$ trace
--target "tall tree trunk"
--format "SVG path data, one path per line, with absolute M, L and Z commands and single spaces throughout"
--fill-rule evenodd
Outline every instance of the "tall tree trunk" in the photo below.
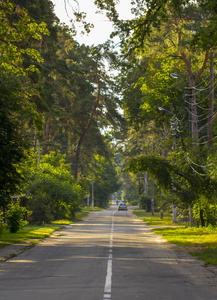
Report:
M 210 90 L 209 107 L 208 125 L 207 127 L 208 145 L 209 149 L 212 145 L 212 121 L 214 110 L 214 54 L 212 50 L 210 53 Z
M 74 177 L 77 178 L 78 174 L 79 157 L 80 157 L 81 146 L 85 137 L 87 134 L 91 125 L 92 121 L 93 118 L 99 103 L 100 99 L 100 84 L 98 74 L 98 68 L 96 63 L 96 83 L 97 81 L 98 90 L 96 98 L 94 105 L 94 106 L 88 120 L 86 128 L 84 130 L 81 135 L 77 145 L 76 151 L 75 162 L 74 173 Z
M 202 66 L 199 71 L 196 75 L 193 74 L 191 64 L 191 58 L 187 58 L 184 52 L 180 53 L 182 58 L 185 63 L 188 75 L 189 80 L 189 84 L 191 92 L 190 107 L 190 115 L 189 120 L 191 124 L 191 135 L 195 143 L 198 139 L 200 130 L 198 128 L 198 119 L 197 106 L 195 90 L 196 86 L 196 82 L 198 78 L 202 75 L 205 69 L 208 60 L 209 54 L 209 50 L 207 49 L 205 53 L 205 55 Z
M 50 137 L 51 127 L 51 121 L 52 120 L 48 119 L 45 121 L 44 128 L 44 134 L 45 144 L 43 146 L 42 154 L 44 155 L 49 153 L 49 149 L 48 151 L 46 144 L 46 141 L 49 141 Z
M 190 118 L 191 126 L 191 136 L 194 141 L 197 141 L 198 139 L 198 119 L 197 106 L 195 90 L 196 80 L 195 82 L 195 77 L 191 72 L 191 74 L 189 77 L 189 82 L 191 90 L 190 108 L 190 112 L 191 116 Z

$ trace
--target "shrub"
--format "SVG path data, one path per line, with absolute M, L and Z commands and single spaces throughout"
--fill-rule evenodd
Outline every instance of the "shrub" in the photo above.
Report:
M 131 206 L 135 206 L 139 205 L 139 200 L 137 199 L 133 199 L 135 200 L 129 201 L 129 203 Z
M 27 197 L 28 201 L 27 205 L 28 209 L 31 213 L 29 220 L 32 223 L 40 224 L 45 223 L 49 223 L 54 220 L 63 219 L 67 217 L 65 216 L 73 217 L 78 210 L 85 195 L 84 191 L 79 184 L 78 184 L 69 170 L 69 166 L 65 164 L 65 160 L 63 155 L 52 152 L 50 154 L 42 157 L 40 167 L 40 172 L 37 170 L 33 170 L 23 190 Z
M 29 219 L 30 224 L 38 224 L 40 225 L 44 223 L 49 224 L 54 218 L 53 219 L 52 208 L 52 204 L 50 196 L 46 194 L 46 192 L 38 190 L 38 192 L 34 194 L 34 196 L 29 199 L 28 204 L 28 209 L 30 210 L 30 214 Z
M 6 215 L 7 222 L 7 226 L 12 234 L 16 232 L 21 228 L 27 224 L 27 221 L 24 221 L 24 214 L 25 214 L 27 210 L 25 207 L 21 207 L 19 203 L 20 202 L 13 203 L 15 202 L 11 202 L 8 206 L 8 209 Z
M 81 200 L 83 197 L 83 191 L 79 185 L 75 183 L 62 180 L 50 174 L 42 173 L 37 176 L 33 180 L 26 191 L 28 199 L 28 208 L 31 212 L 29 220 L 32 223 L 40 224 L 45 223 L 49 223 L 54 220 L 63 219 L 67 216 L 74 216 L 75 212 L 79 209 Z

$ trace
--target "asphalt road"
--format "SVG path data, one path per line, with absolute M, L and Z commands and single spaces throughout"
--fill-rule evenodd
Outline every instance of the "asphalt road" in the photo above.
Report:
M 34 247 L 7 261 L 0 263 L 0 300 L 7 300 L 46 300 L 127 300 L 135 300 L 139 299 L 148 300 L 208 300 L 217 299 L 216 275 L 204 268 L 201 263 L 189 255 L 184 251 L 180 251 L 167 243 L 157 235 L 153 234 L 150 228 L 133 215 L 131 211 L 117 211 L 116 205 L 106 210 L 90 214 L 86 220 L 55 233 L 52 237 Z

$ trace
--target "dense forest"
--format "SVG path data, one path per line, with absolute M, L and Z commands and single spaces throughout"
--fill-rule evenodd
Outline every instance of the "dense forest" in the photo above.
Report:
M 53 2 L 49 0 L 7 0 L 0 3 L 0 78 L 0 199 L 2 207 L 11 206 L 11 196 L 21 195 L 25 200 L 30 222 L 41 223 L 63 218 L 73 218 L 75 212 L 87 203 L 87 195 L 94 195 L 94 204 L 106 208 L 111 198 L 122 199 L 133 205 L 139 205 L 147 210 L 171 211 L 179 217 L 194 216 L 195 224 L 200 225 L 216 224 L 217 195 L 216 140 L 217 132 L 215 91 L 216 87 L 215 56 L 217 41 L 217 8 L 216 1 L 161 0 L 131 1 L 133 18 L 129 20 L 121 20 L 116 9 L 116 0 L 94 0 L 98 9 L 106 12 L 107 16 L 114 25 L 114 30 L 109 41 L 97 46 L 80 45 L 76 40 L 75 28 L 61 24 L 54 12 Z M 92 27 L 84 21 L 81 13 L 75 12 L 74 19 L 80 20 L 87 31 Z M 120 39 L 119 48 L 115 47 L 112 40 L 115 35 Z

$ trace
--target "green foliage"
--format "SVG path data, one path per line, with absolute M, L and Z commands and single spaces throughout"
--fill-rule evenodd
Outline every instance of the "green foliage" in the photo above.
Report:
M 137 205 L 139 201 L 139 190 L 137 184 L 136 176 L 134 174 L 134 176 L 130 174 L 124 173 L 122 174 L 121 175 L 122 186 L 121 189 L 121 199 L 125 201 L 131 205 L 135 205 L 133 204 L 134 202 L 136 206 Z
M 30 212 L 29 220 L 30 224 L 38 224 L 40 225 L 44 223 L 47 224 L 51 223 L 51 222 L 54 218 L 52 214 L 52 201 L 49 194 L 47 196 L 46 192 L 39 190 L 34 193 L 33 188 L 36 188 L 34 187 L 30 186 L 27 192 L 32 194 L 30 199 L 29 197 L 28 205 L 28 209 Z M 35 187 L 37 188 L 41 188 L 43 187 L 39 184 Z
M 155 178 L 159 184 L 161 186 L 167 189 L 171 189 L 172 185 L 172 181 L 171 176 L 174 171 L 174 168 L 166 158 L 151 156 L 146 156 L 142 155 L 138 157 L 130 159 L 128 163 L 128 167 L 124 170 L 136 173 L 140 173 L 146 171 L 151 174 L 155 176 Z
M 40 224 L 45 223 L 49 223 L 54 220 L 67 218 L 72 219 L 76 211 L 80 209 L 81 202 L 84 196 L 84 192 L 79 184 L 76 183 L 69 170 L 69 166 L 65 162 L 64 156 L 59 154 L 56 155 L 52 152 L 48 155 L 43 156 L 40 166 L 40 173 L 36 170 L 30 177 L 28 183 L 25 188 L 25 192 L 28 198 L 28 208 L 31 212 L 29 219 L 31 223 L 36 223 Z
M 14 4 L 9 0 L 1 2 L 0 7 L 0 19 L 1 23 L 0 30 L 0 54 L 1 52 L 0 61 L 1 67 L 5 73 L 12 74 L 17 76 L 22 75 L 26 75 L 30 71 L 34 72 L 38 70 L 33 63 L 25 68 L 23 64 L 25 56 L 32 58 L 35 62 L 42 62 L 43 60 L 39 52 L 35 49 L 26 45 L 23 41 L 27 41 L 29 39 L 40 40 L 42 34 L 50 34 L 46 28 L 46 24 L 43 22 L 39 24 L 32 22 L 27 12 Z
M 5 227 L 5 225 L 3 221 L 3 213 L 0 209 L 0 238 L 2 234 Z
M 12 234 L 16 232 L 21 228 L 26 225 L 27 225 L 27 221 L 24 221 L 24 216 L 27 211 L 28 210 L 24 207 L 21 207 L 18 201 L 17 202 L 13 202 L 13 201 L 8 205 L 7 210 L 6 218 L 7 222 L 7 226 Z
M 151 211 L 151 198 L 148 197 L 143 195 L 140 195 L 139 202 L 139 207 L 147 211 L 147 212 Z
M 206 199 L 207 203 L 210 196 L 216 194 L 217 188 L 217 182 L 213 179 L 208 176 L 202 176 L 194 171 L 190 168 L 188 163 L 183 157 L 183 152 L 181 157 L 174 162 L 173 160 L 173 156 L 168 158 L 149 156 L 144 156 L 142 155 L 136 158 L 130 159 L 126 168 L 125 171 L 130 171 L 135 173 L 139 173 L 147 171 L 154 176 L 157 184 L 168 192 L 173 193 L 179 199 L 181 204 L 187 205 L 194 204 L 202 197 Z M 177 155 L 181 154 L 177 151 Z
M 131 2 L 132 10 L 135 16 L 132 20 L 120 21 L 112 9 L 115 5 L 113 0 L 96 0 L 96 4 L 107 11 L 110 18 L 115 23 L 115 29 L 121 40 L 122 53 L 127 60 L 123 62 L 121 70 L 122 79 L 118 80 L 122 83 L 123 106 L 129 125 L 134 127 L 136 131 L 129 130 L 125 147 L 125 157 L 129 162 L 126 171 L 136 174 L 146 171 L 154 176 L 156 185 L 172 195 L 165 200 L 170 204 L 171 198 L 184 209 L 189 205 L 194 205 L 197 223 L 202 225 L 215 222 L 215 214 L 212 207 L 216 205 L 217 181 L 215 146 L 215 138 L 213 142 L 213 148 L 207 147 L 207 128 L 211 130 L 211 125 L 207 123 L 213 116 L 208 115 L 209 105 L 205 91 L 210 84 L 206 78 L 209 72 L 207 64 L 209 49 L 216 49 L 216 1 L 190 1 L 152 0 L 144 1 L 136 0 Z M 187 85 L 194 89 L 199 78 L 204 85 L 204 89 L 200 88 L 201 92 L 194 96 Z M 212 137 L 216 136 L 216 125 L 214 120 L 212 124 Z M 144 141 L 147 137 L 152 145 L 152 154 L 148 143 Z M 199 130 L 198 137 L 195 129 L 189 127 L 189 123 Z M 170 73 L 177 73 L 176 79 L 171 77 Z M 157 107 L 163 107 L 165 111 L 159 111 Z M 178 119 L 177 125 L 174 121 L 175 115 Z M 159 137 L 155 138 L 157 130 Z M 185 82 L 188 77 L 189 83 Z
M 193 209 L 194 221 L 196 226 L 201 226 L 216 225 L 217 217 L 217 205 L 212 197 L 211 196 L 208 202 L 207 199 L 208 198 L 200 197 L 197 202 L 198 203 L 194 204 Z
M 121 123 L 123 119 L 118 110 L 121 102 L 114 89 L 116 89 L 114 80 L 106 74 L 104 69 L 105 59 L 115 62 L 115 56 L 111 49 L 110 44 L 102 45 L 93 49 L 84 45 L 79 45 L 72 36 L 72 31 L 65 25 L 60 25 L 58 20 L 54 13 L 52 1 L 42 0 L 25 1 L 13 0 L 5 0 L 0 5 L 0 41 L 0 62 L 1 66 L 0 75 L 0 94 L 1 98 L 0 107 L 0 129 L 3 133 L 0 137 L 1 148 L 0 153 L 0 204 L 4 204 L 4 199 L 20 190 L 22 176 L 27 178 L 32 171 L 32 181 L 37 187 L 45 184 L 45 178 L 36 177 L 36 168 L 29 169 L 27 159 L 35 159 L 36 145 L 39 138 L 43 155 L 52 152 L 66 154 L 65 160 L 71 163 L 75 161 L 75 149 L 86 127 L 97 96 L 100 101 L 89 130 L 85 137 L 85 143 L 81 150 L 80 158 L 82 162 L 79 166 L 79 177 L 89 176 L 91 168 L 89 164 L 90 157 L 97 153 L 105 157 L 112 157 L 111 150 L 104 138 L 101 129 L 109 126 L 116 135 L 120 132 Z M 44 220 L 52 220 L 55 213 L 58 217 L 65 214 L 74 216 L 74 212 L 78 209 L 82 195 L 80 188 L 70 177 L 72 166 L 60 163 L 58 170 L 52 156 L 45 161 L 47 170 L 42 170 L 43 158 L 41 166 L 41 171 L 50 183 L 51 190 L 55 190 L 54 185 L 60 193 L 48 193 L 42 189 L 42 195 L 36 195 L 36 199 L 44 198 L 41 204 L 47 207 L 47 216 L 44 216 Z M 99 184 L 99 194 L 103 195 L 107 202 L 108 190 L 104 196 L 101 188 L 102 184 Z M 107 133 L 108 138 L 112 138 L 112 133 Z M 50 195 L 52 194 L 53 201 L 50 205 Z M 100 79 L 96 82 L 97 73 Z M 117 188 L 113 186 L 109 192 Z M 38 203 L 34 203 L 34 207 L 38 207 Z M 28 155 L 31 149 L 33 155 Z M 88 24 L 84 25 L 88 31 Z M 72 184 L 73 189 L 68 188 Z
M 0 71 L 0 133 L 0 175 L 0 204 L 4 206 L 5 199 L 16 193 L 22 180 L 21 174 L 19 172 L 17 165 L 21 163 L 26 156 L 30 147 L 27 130 L 26 131 L 27 118 L 29 122 L 32 118 L 31 114 L 32 110 L 30 105 L 27 104 L 22 93 L 21 83 L 16 76 L 8 76 Z
M 94 181 L 94 192 L 95 204 L 100 207 L 107 207 L 108 204 L 110 199 L 111 199 L 111 195 L 119 190 L 121 185 L 118 181 L 119 181 L 119 177 L 117 169 L 113 160 L 107 159 L 103 156 L 95 155 L 95 163 L 94 174 L 95 172 Z

